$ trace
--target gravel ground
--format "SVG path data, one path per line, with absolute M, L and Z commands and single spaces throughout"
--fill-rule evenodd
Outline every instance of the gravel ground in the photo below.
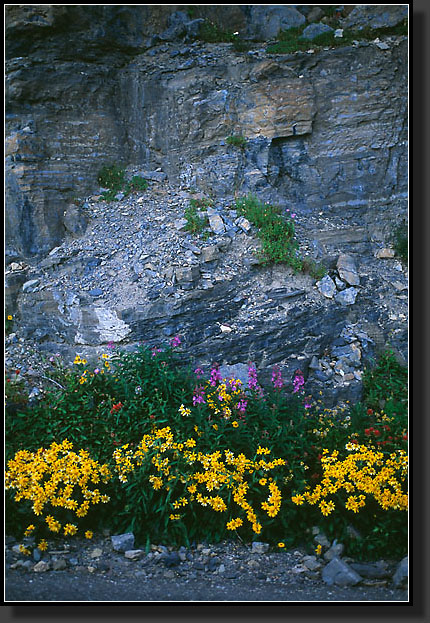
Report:
M 327 587 L 323 582 L 310 580 L 300 584 L 292 584 L 286 581 L 268 583 L 263 580 L 218 578 L 211 580 L 204 578 L 193 580 L 177 576 L 173 579 L 151 579 L 91 576 L 87 573 L 60 571 L 43 576 L 13 571 L 6 575 L 6 600 L 16 602 L 105 602 L 109 601 L 122 602 L 249 602 L 394 602 L 407 601 L 407 592 L 399 589 L 362 587 Z
M 26 602 L 266 602 L 409 602 L 406 588 L 395 588 L 391 576 L 397 565 L 394 561 L 385 561 L 386 575 L 377 579 L 362 578 L 361 583 L 354 586 L 327 585 L 321 574 L 328 561 L 321 557 L 309 556 L 302 550 L 253 552 L 251 546 L 228 542 L 213 545 L 201 544 L 191 548 L 178 550 L 160 545 L 153 545 L 149 553 L 139 550 L 131 550 L 126 553 L 113 550 L 111 538 L 106 537 L 92 541 L 78 540 L 56 545 L 54 550 L 43 553 L 40 561 L 18 553 L 16 543 L 8 542 L 6 555 L 5 602 Z M 344 562 L 354 563 L 346 556 Z

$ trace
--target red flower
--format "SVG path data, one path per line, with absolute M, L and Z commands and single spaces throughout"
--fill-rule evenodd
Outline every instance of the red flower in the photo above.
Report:
M 110 411 L 111 414 L 116 413 L 122 408 L 123 404 L 120 402 L 118 403 L 113 405 Z
M 408 438 L 408 434 L 406 433 L 407 434 L 403 435 L 402 439 L 405 440 L 409 439 Z
M 380 435 L 380 431 L 376 429 L 376 430 L 373 431 L 373 433 L 375 436 L 379 436 Z
M 373 409 L 369 408 L 368 410 L 367 408 L 367 414 L 369 415 L 373 415 Z

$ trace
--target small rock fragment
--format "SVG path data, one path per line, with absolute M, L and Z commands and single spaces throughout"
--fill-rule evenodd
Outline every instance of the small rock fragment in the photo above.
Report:
M 40 561 L 34 565 L 33 570 L 33 571 L 37 573 L 46 572 L 50 570 L 50 563 L 43 560 Z
M 251 547 L 251 551 L 252 553 L 261 554 L 266 553 L 269 549 L 269 545 L 268 543 L 258 542 L 253 542 Z
M 126 533 L 124 534 L 111 536 L 111 540 L 114 551 L 123 552 L 134 549 L 134 533 Z

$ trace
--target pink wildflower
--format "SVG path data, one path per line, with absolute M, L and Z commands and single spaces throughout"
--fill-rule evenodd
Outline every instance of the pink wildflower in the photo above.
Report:
M 293 393 L 296 393 L 300 391 L 304 384 L 304 380 L 303 373 L 299 369 L 295 371 L 295 376 L 293 380 Z
M 180 345 L 181 343 L 181 339 L 179 335 L 178 335 L 173 338 L 172 339 L 170 342 L 171 347 L 174 348 Z
M 283 380 L 281 375 L 281 371 L 279 367 L 280 366 L 275 365 L 273 368 L 272 373 L 272 382 L 275 389 L 281 389 L 283 385 Z
M 212 386 L 216 386 L 217 382 L 221 381 L 222 377 L 218 369 L 218 364 L 214 364 L 211 371 L 210 384 Z

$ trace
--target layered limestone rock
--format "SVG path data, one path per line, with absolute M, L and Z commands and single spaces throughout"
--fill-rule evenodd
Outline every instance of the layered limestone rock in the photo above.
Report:
M 393 228 L 407 212 L 407 162 L 408 38 L 396 35 L 383 41 L 362 41 L 343 48 L 312 50 L 283 55 L 267 53 L 267 38 L 275 38 L 281 29 L 321 19 L 303 7 L 246 6 L 196 7 L 191 16 L 179 6 L 107 6 L 9 5 L 6 15 L 6 212 L 7 304 L 16 325 L 16 338 L 35 342 L 46 352 L 62 351 L 73 360 L 74 352 L 98 351 L 110 342 L 129 348 L 142 341 L 155 345 L 181 333 L 185 351 L 199 362 L 243 366 L 252 361 L 270 377 L 270 365 L 279 364 L 292 375 L 299 366 L 310 377 L 317 391 L 327 390 L 332 399 L 358 398 L 362 364 L 389 340 L 404 359 L 407 354 L 407 270 L 386 250 Z M 262 267 L 256 257 L 256 230 L 234 210 L 234 198 L 250 192 L 295 214 L 301 251 L 324 264 L 329 276 L 317 283 L 308 275 L 294 275 L 286 266 Z M 104 164 L 123 165 L 150 180 L 148 191 L 110 204 L 101 201 L 98 173 Z M 218 20 L 219 27 L 241 31 L 251 43 L 250 51 L 238 52 L 231 43 L 204 44 L 196 37 L 205 19 Z M 208 237 L 195 239 L 185 232 L 184 211 L 192 197 L 211 197 L 213 207 L 207 210 Z M 353 9 L 343 18 L 359 25 L 364 12 Z M 403 11 L 387 11 L 390 26 L 403 17 Z
M 301 52 L 287 55 L 268 54 L 257 42 L 249 52 L 237 53 L 231 44 L 204 44 L 192 38 L 190 24 L 206 18 L 204 6 L 192 17 L 174 7 L 52 6 L 9 6 L 6 15 L 6 194 L 6 250 L 8 260 L 41 256 L 60 243 L 66 233 L 65 212 L 72 198 L 96 190 L 98 172 L 104 163 L 137 164 L 152 169 L 162 168 L 171 182 L 198 188 L 217 196 L 251 190 L 293 205 L 296 211 L 324 211 L 328 216 L 339 210 L 378 222 L 382 230 L 395 212 L 405 212 L 407 184 L 407 40 L 403 37 L 391 40 L 382 50 L 373 42 L 314 53 Z M 216 15 L 226 26 L 236 26 L 252 39 L 257 23 L 274 32 L 304 20 L 303 14 L 291 7 L 225 7 Z M 228 144 L 228 136 L 243 136 L 247 141 L 243 150 Z M 214 19 L 212 7 L 206 11 Z

